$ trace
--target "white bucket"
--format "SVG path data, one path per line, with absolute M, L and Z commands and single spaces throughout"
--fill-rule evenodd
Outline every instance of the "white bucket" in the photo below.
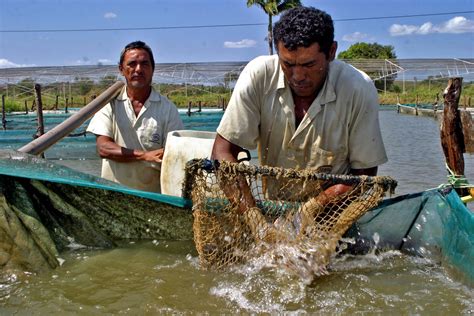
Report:
M 188 161 L 195 158 L 210 158 L 216 134 L 215 132 L 185 130 L 171 131 L 168 134 L 165 147 L 164 156 L 162 161 L 160 181 L 161 181 L 161 193 L 181 197 L 182 195 L 182 187 L 185 176 L 185 166 Z

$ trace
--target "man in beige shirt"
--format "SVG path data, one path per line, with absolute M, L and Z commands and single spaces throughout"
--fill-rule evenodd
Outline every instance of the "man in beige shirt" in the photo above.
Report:
M 129 43 L 122 51 L 119 64 L 119 70 L 126 80 L 126 86 L 116 98 L 95 114 L 88 127 L 87 131 L 95 134 L 98 153 L 102 159 L 102 177 L 136 189 L 154 192 L 160 192 L 160 169 L 167 133 L 174 130 L 183 129 L 183 123 L 174 104 L 154 90 L 151 85 L 155 64 L 152 52 L 149 46 L 140 41 Z
M 378 98 L 376 89 L 368 76 L 350 65 L 334 60 L 338 44 L 334 40 L 334 30 L 332 18 L 324 12 L 310 7 L 298 7 L 285 12 L 275 25 L 273 34 L 277 55 L 259 57 L 251 61 L 242 72 L 237 82 L 229 104 L 217 130 L 217 135 L 213 149 L 213 159 L 237 161 L 237 155 L 243 148 L 254 149 L 258 146 L 260 163 L 265 165 L 301 169 L 332 165 L 331 173 L 361 175 L 377 175 L 377 166 L 387 161 L 378 120 Z M 346 192 L 351 187 L 343 184 L 330 187 L 325 193 L 329 197 Z M 255 203 L 249 194 L 244 208 L 253 207 Z

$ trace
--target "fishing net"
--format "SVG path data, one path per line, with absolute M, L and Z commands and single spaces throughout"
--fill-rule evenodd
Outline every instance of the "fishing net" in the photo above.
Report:
M 323 167 L 316 170 L 298 170 L 259 166 L 250 166 L 245 164 L 195 159 L 188 162 L 183 190 L 184 196 L 192 198 L 194 221 L 194 239 L 199 256 L 201 266 L 214 269 L 222 269 L 238 263 L 244 263 L 256 257 L 270 253 L 272 260 L 301 274 L 323 274 L 342 236 L 353 223 L 368 210 L 377 205 L 387 191 L 393 192 L 397 182 L 389 177 L 380 177 L 337 175 L 327 174 L 331 167 Z M 349 191 L 335 196 L 329 196 L 323 191 L 338 184 L 350 185 Z

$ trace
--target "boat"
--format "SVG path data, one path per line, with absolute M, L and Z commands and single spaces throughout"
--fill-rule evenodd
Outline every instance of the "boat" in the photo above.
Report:
M 446 185 L 439 188 L 408 194 L 385 200 L 376 207 L 365 214 L 351 227 L 345 236 L 354 238 L 354 244 L 350 246 L 351 253 L 367 253 L 376 249 L 395 249 L 407 254 L 430 259 L 442 265 L 469 284 L 474 284 L 474 212 L 467 208 L 465 203 L 472 200 L 473 196 L 469 196 L 462 199 L 452 186 Z M 470 194 L 474 194 L 473 189 Z
M 131 189 L 115 183 L 59 165 L 38 157 L 10 150 L 0 151 L 0 215 L 9 221 L 3 221 L 3 248 L 16 248 L 11 264 L 35 271 L 59 266 L 57 259 L 61 252 L 66 251 L 75 245 L 104 248 L 114 247 L 118 241 L 126 239 L 173 240 L 193 240 L 192 202 L 186 198 Z M 366 253 L 375 249 L 397 249 L 404 253 L 432 259 L 449 267 L 469 283 L 474 281 L 474 213 L 465 206 L 463 201 L 451 186 L 387 199 L 361 217 L 348 231 L 346 237 L 354 238 L 354 244 L 348 247 L 353 254 Z M 21 227 L 30 243 L 22 243 L 7 237 L 19 232 Z M 36 253 L 33 262 L 31 253 Z M 26 252 L 28 256 L 21 257 Z
M 418 116 L 426 116 L 431 117 L 438 118 L 439 115 L 442 115 L 443 110 L 442 106 L 440 109 L 437 105 L 429 105 L 407 104 L 402 104 L 398 103 L 397 106 L 397 112 L 403 114 L 413 115 Z

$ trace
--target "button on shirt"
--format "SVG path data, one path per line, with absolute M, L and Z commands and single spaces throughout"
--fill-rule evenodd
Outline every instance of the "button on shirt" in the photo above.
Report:
M 328 75 L 322 88 L 298 127 L 295 126 L 295 108 L 291 91 L 279 64 L 277 55 L 259 57 L 250 62 L 242 72 L 237 82 L 232 96 L 217 131 L 223 138 L 243 148 L 254 149 L 258 146 L 260 162 L 265 165 L 299 169 L 308 168 L 315 168 L 325 165 L 332 165 L 332 173 L 345 174 L 352 168 L 361 169 L 375 167 L 387 161 L 387 158 L 379 126 L 378 111 L 378 95 L 372 82 L 366 74 L 347 64 L 337 60 L 330 62 Z
M 87 129 L 91 133 L 110 137 L 121 147 L 146 151 L 164 148 L 168 132 L 176 130 L 183 129 L 183 124 L 175 105 L 153 89 L 148 99 L 144 104 L 139 114 L 135 115 L 131 102 L 124 87 L 119 96 L 94 115 Z M 160 164 L 139 161 L 123 163 L 103 158 L 101 177 L 108 179 L 136 189 L 155 192 L 160 192 Z

